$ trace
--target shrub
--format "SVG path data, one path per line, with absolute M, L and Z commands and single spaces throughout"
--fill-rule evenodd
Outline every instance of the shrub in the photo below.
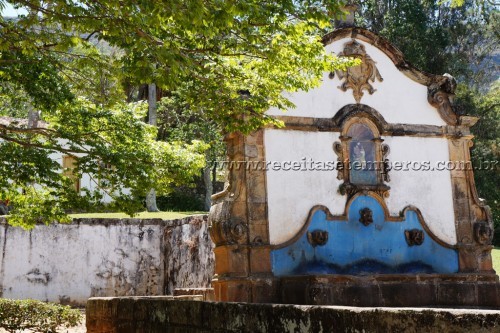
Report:
M 57 332 L 57 328 L 68 327 L 72 327 L 78 325 L 82 318 L 80 311 L 67 306 L 34 300 L 22 300 L 0 299 L 0 327 L 9 332 L 14 332 L 18 330 L 29 330 L 35 332 Z
M 500 225 L 496 225 L 498 226 L 495 226 L 494 236 L 493 241 L 493 245 L 500 247 Z
M 161 196 L 157 197 L 157 204 L 158 208 L 162 211 L 204 211 L 204 195 L 199 193 L 196 188 L 183 187 L 179 187 L 167 196 Z

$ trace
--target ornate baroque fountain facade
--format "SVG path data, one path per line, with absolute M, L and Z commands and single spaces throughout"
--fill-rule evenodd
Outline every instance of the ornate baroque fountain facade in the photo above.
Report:
M 289 96 L 296 108 L 286 113 L 271 109 L 267 113 L 285 122 L 285 128 L 265 128 L 247 136 L 236 133 L 226 136 L 230 169 L 225 191 L 214 195 L 209 219 L 212 238 L 215 244 L 216 274 L 212 282 L 217 300 L 225 301 L 372 306 L 428 306 L 433 305 L 500 306 L 500 286 L 491 261 L 493 226 L 490 210 L 477 195 L 470 159 L 471 129 L 477 118 L 457 115 L 453 108 L 454 79 L 449 75 L 432 75 L 418 70 L 405 61 L 401 52 L 384 39 L 366 30 L 352 27 L 335 30 L 323 38 L 327 52 L 359 58 L 363 63 L 344 72 L 325 73 L 322 85 L 312 91 L 295 93 Z

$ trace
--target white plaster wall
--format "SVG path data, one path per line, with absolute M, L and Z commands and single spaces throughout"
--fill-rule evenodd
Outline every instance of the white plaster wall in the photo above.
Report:
M 156 285 L 161 289 L 162 283 L 160 255 L 161 255 L 159 227 L 154 225 L 144 227 L 152 230 L 151 237 L 145 236 L 139 239 L 139 225 L 120 226 L 88 225 L 73 225 L 36 226 L 33 231 L 26 231 L 20 228 L 4 227 L 6 236 L 1 239 L 5 249 L 1 267 L 2 297 L 18 299 L 32 298 L 47 301 L 80 304 L 84 304 L 89 297 L 103 295 L 112 296 L 142 294 L 137 291 L 143 287 L 137 284 L 144 273 L 137 269 L 150 270 L 151 285 Z M 141 261 L 148 261 L 149 267 L 141 267 Z
M 435 169 L 426 171 L 422 170 L 412 170 L 420 168 L 410 166 L 398 171 L 393 168 L 390 172 L 391 180 L 388 184 L 391 188 L 389 197 L 386 201 L 391 214 L 396 215 L 409 204 L 419 208 L 429 229 L 440 239 L 449 244 L 457 244 L 453 200 L 451 178 L 451 172 L 447 170 L 439 171 L 438 162 L 449 161 L 449 153 L 448 142 L 446 138 L 400 137 L 384 137 L 385 143 L 390 146 L 389 160 L 393 163 L 397 161 L 421 162 L 425 161 L 429 162 L 429 167 Z
M 149 296 L 172 294 L 175 288 L 208 288 L 214 273 L 214 264 L 213 245 L 209 236 L 206 216 L 193 216 L 173 221 L 164 221 L 96 219 L 79 223 L 46 225 L 39 225 L 30 231 L 5 225 L 5 219 L 0 219 L 0 297 L 16 299 L 35 299 L 83 306 L 89 297 L 102 296 Z
M 391 188 L 389 197 L 386 201 L 391 215 L 396 215 L 409 204 L 420 209 L 429 228 L 438 238 L 449 244 L 456 244 L 456 236 L 450 171 L 413 170 L 410 165 L 406 171 L 405 163 L 414 161 L 421 162 L 427 161 L 430 167 L 436 166 L 438 162 L 449 160 L 448 144 L 446 138 L 394 137 L 384 137 L 385 141 L 390 147 L 391 151 L 389 157 L 390 161 L 403 163 L 401 170 L 390 170 L 391 180 L 388 184 Z M 345 197 L 340 195 L 337 191 L 341 181 L 337 180 L 337 171 L 294 171 L 274 170 L 270 166 L 267 171 L 268 211 L 270 240 L 271 244 L 280 244 L 294 237 L 304 225 L 311 208 L 316 205 L 324 205 L 335 215 L 343 214 L 346 202 Z M 338 141 L 339 134 L 326 132 L 307 132 L 286 130 L 266 129 L 265 134 L 266 156 L 267 162 L 301 161 L 303 157 L 317 161 L 336 161 L 337 158 L 332 149 L 333 142 Z
M 337 178 L 337 171 L 297 171 L 273 170 L 272 163 L 267 171 L 268 209 L 270 240 L 271 244 L 279 244 L 292 238 L 303 226 L 311 208 L 316 205 L 323 205 L 329 208 L 332 213 L 337 214 L 343 213 L 345 205 L 345 198 L 337 193 L 340 182 Z M 266 129 L 264 133 L 266 160 L 271 163 L 290 161 L 302 162 L 304 158 L 319 162 L 338 161 L 333 149 L 333 143 L 339 140 L 339 134 L 331 132 L 308 132 L 270 129 Z
M 377 48 L 358 39 L 359 44 L 363 44 L 368 55 L 375 61 L 383 80 L 382 82 L 376 80 L 372 85 L 377 91 L 372 95 L 365 91 L 360 103 L 368 105 L 378 111 L 388 123 L 422 124 L 443 126 L 447 124 L 441 118 L 437 110 L 427 102 L 427 87 L 412 80 L 399 71 L 389 57 Z M 296 105 L 296 108 L 283 112 L 275 108 L 269 109 L 268 114 L 273 115 L 284 115 L 306 117 L 331 118 L 343 107 L 347 104 L 356 104 L 351 88 L 344 92 L 338 88 L 341 84 L 337 74 L 334 79 L 328 79 L 328 73 L 325 72 L 321 86 L 307 92 L 298 92 L 285 95 Z M 327 51 L 339 54 L 343 49 L 345 43 L 350 42 L 352 38 L 344 38 L 326 46 Z

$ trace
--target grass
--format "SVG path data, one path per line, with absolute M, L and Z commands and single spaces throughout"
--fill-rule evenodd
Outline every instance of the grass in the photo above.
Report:
M 492 251 L 493 267 L 497 274 L 500 274 L 500 247 L 495 247 Z
M 190 212 L 140 212 L 132 218 L 150 219 L 154 218 L 167 219 L 177 219 L 193 215 L 203 214 L 207 214 L 207 212 L 195 211 Z M 75 218 L 130 218 L 130 216 L 124 213 L 86 213 L 84 214 L 70 214 L 70 217 Z

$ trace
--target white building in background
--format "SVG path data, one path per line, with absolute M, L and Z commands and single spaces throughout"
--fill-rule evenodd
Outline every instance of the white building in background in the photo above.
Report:
M 73 179 L 75 191 L 79 192 L 85 189 L 92 191 L 99 189 L 103 197 L 103 202 L 107 203 L 112 201 L 112 199 L 106 192 L 102 190 L 103 186 L 100 186 L 101 180 L 86 173 L 79 177 L 72 172 L 74 168 L 77 158 L 73 156 L 59 152 L 54 152 L 49 156 L 61 166 L 60 172 L 66 176 Z M 42 121 L 38 121 L 34 124 L 30 124 L 28 119 L 8 117 L 6 116 L 0 116 L 0 129 L 5 126 L 10 127 L 23 127 L 25 128 L 30 127 L 47 128 L 48 124 Z M 74 154 L 78 156 L 83 154 Z

